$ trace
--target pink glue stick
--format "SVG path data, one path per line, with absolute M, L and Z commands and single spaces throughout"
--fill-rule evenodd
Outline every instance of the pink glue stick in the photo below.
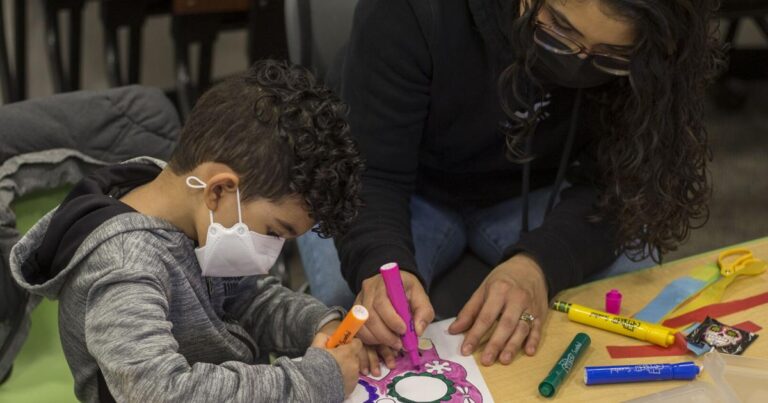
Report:
M 403 347 L 408 353 L 412 363 L 416 368 L 420 367 L 420 356 L 418 348 L 418 338 L 415 329 L 409 305 L 403 285 L 398 263 L 389 263 L 381 266 L 380 270 L 387 292 L 389 299 L 398 315 L 402 318 L 407 327 L 406 333 L 402 337 Z
M 605 311 L 615 315 L 619 315 L 621 307 L 622 295 L 617 289 L 613 289 L 606 293 L 605 300 Z

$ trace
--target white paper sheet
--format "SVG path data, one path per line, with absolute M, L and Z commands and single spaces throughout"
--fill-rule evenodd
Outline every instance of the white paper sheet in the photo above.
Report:
M 447 330 L 453 318 L 429 325 L 420 340 L 419 350 L 422 356 L 422 364 L 419 370 L 412 367 L 407 356 L 397 357 L 395 369 L 391 370 L 382 365 L 382 376 L 375 378 L 371 376 L 361 376 L 356 389 L 344 403 L 367 403 L 430 402 L 437 401 L 451 403 L 493 403 L 492 397 L 473 357 L 461 356 L 460 349 L 463 335 L 450 335 Z

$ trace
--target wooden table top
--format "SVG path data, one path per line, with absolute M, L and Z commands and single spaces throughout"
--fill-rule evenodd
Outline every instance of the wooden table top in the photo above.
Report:
M 537 354 L 532 357 L 520 355 L 508 366 L 497 364 L 486 368 L 479 364 L 479 352 L 474 356 L 496 402 L 539 402 L 554 399 L 565 402 L 618 402 L 662 391 L 686 384 L 686 381 L 675 381 L 589 386 L 583 384 L 584 366 L 679 362 L 694 360 L 701 364 L 701 359 L 696 359 L 694 355 L 644 358 L 611 359 L 606 349 L 608 345 L 648 345 L 630 338 L 569 321 L 566 314 L 550 311 L 545 322 L 543 339 Z M 621 313 L 628 316 L 637 312 L 658 294 L 669 282 L 688 273 L 692 268 L 716 261 L 717 255 L 721 250 L 716 250 L 644 270 L 586 284 L 561 292 L 556 299 L 579 304 L 602 310 L 604 306 L 604 295 L 612 288 L 618 289 L 623 295 Z M 538 394 L 538 385 L 546 376 L 577 332 L 587 333 L 591 339 L 591 346 L 579 360 L 552 398 L 544 398 Z M 768 272 L 756 277 L 738 278 L 727 288 L 723 300 L 741 299 L 768 291 Z M 735 324 L 750 320 L 768 330 L 768 303 L 745 311 L 719 318 L 726 324 Z M 768 336 L 761 336 L 742 355 L 768 359 Z M 734 246 L 750 248 L 756 257 L 768 261 L 768 237 Z M 706 381 L 707 377 L 705 370 L 700 378 Z

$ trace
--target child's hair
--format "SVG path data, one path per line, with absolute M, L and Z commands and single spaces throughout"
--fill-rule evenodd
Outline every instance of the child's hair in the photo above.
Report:
M 198 100 L 181 132 L 179 142 L 169 162 L 170 169 L 177 174 L 187 173 L 206 161 L 226 164 L 240 176 L 240 191 L 243 199 L 262 198 L 275 201 L 292 194 L 300 195 L 308 204 L 310 216 L 319 223 L 314 230 L 324 237 L 337 236 L 345 231 L 361 204 L 359 193 L 363 163 L 345 118 L 348 109 L 330 90 L 317 82 L 310 72 L 303 68 L 272 60 L 258 61 L 246 72 L 230 78 L 214 86 Z

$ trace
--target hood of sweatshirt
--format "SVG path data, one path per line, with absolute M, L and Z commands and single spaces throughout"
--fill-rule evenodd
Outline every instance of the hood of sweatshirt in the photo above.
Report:
M 113 229 L 117 233 L 106 233 L 96 230 L 103 224 L 118 215 L 136 211 L 118 199 L 134 188 L 150 182 L 160 173 L 165 163 L 161 161 L 146 157 L 131 160 L 121 164 L 109 166 L 98 170 L 78 183 L 58 207 L 42 218 L 13 248 L 10 261 L 12 273 L 17 283 L 33 294 L 51 298 L 57 297 L 71 270 L 79 261 L 88 256 L 90 250 L 80 250 L 85 246 L 92 248 L 98 247 L 99 242 L 84 242 L 97 232 L 100 239 L 107 239 L 120 233 L 138 229 L 134 228 Z
M 519 3 L 516 1 L 504 0 L 467 0 L 469 8 L 476 26 L 484 40 L 490 51 L 497 56 L 502 63 L 507 64 L 511 63 L 513 59 L 513 50 L 510 38 L 512 21 L 519 16 Z

